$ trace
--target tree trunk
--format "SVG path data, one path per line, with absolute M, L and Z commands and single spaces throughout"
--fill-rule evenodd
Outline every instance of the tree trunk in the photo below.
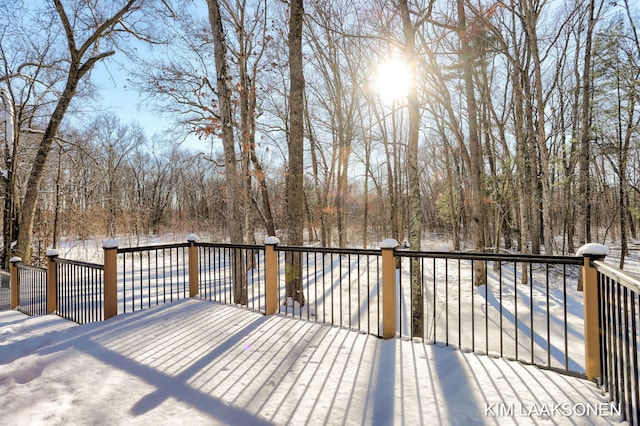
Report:
M 539 234 L 544 235 L 544 239 L 545 255 L 553 255 L 553 233 L 551 215 L 552 200 L 550 178 L 551 171 L 548 148 L 546 144 L 545 113 L 544 90 L 542 80 L 542 68 L 541 61 L 538 49 L 537 26 L 537 12 L 528 8 L 526 15 L 524 25 L 526 29 L 528 42 L 533 58 L 534 76 L 535 78 L 533 90 L 533 95 L 535 102 L 537 115 L 535 121 L 536 125 L 534 130 L 536 137 L 533 139 L 537 141 L 537 153 L 536 158 L 540 158 L 540 168 L 536 167 L 536 179 L 539 171 L 542 193 L 541 199 L 542 221 Z M 538 254 L 539 250 L 533 253 Z
M 77 85 L 82 75 L 79 74 L 80 65 L 77 61 L 72 61 L 67 82 L 65 88 L 46 128 L 41 142 L 38 148 L 27 183 L 27 187 L 22 208 L 22 220 L 18 236 L 16 250 L 17 256 L 21 257 L 25 263 L 31 263 L 31 240 L 33 233 L 33 228 L 35 219 L 37 199 L 40 191 L 40 186 L 48 156 L 60 125 L 76 90 Z
M 447 189 L 449 194 L 448 199 L 448 205 L 449 219 L 451 223 L 453 247 L 453 251 L 460 251 L 460 220 L 459 213 L 458 192 L 459 184 L 458 186 L 452 169 L 451 158 L 453 157 L 452 150 L 448 141 L 445 141 L 445 151 L 444 149 Z
M 255 171 L 261 195 L 262 202 L 262 206 L 264 213 L 264 217 L 265 225 L 268 235 L 275 236 L 276 228 L 272 213 L 272 209 L 266 183 L 266 176 L 263 170 L 261 162 L 258 160 L 254 149 L 251 152 L 251 158 Z
M 233 129 L 231 100 L 232 92 L 231 78 L 228 67 L 225 35 L 217 0 L 207 0 L 209 12 L 209 19 L 213 35 L 220 114 L 221 137 L 223 144 L 225 167 L 225 176 L 227 203 L 227 218 L 229 225 L 230 240 L 232 244 L 240 244 L 244 242 L 243 218 L 240 206 L 241 189 L 237 171 L 235 145 Z M 234 286 L 234 303 L 247 305 L 247 285 L 244 255 L 243 251 L 235 248 L 231 257 Z
M 585 46 L 583 80 L 581 128 L 580 137 L 579 165 L 578 190 L 578 239 L 580 245 L 591 241 L 591 188 L 589 168 L 590 158 L 591 116 L 591 56 L 593 33 L 595 22 L 594 11 L 595 13 L 595 0 L 589 0 L 589 16 L 587 24 L 587 30 Z
M 368 236 L 369 220 L 368 218 L 369 214 L 369 178 L 371 163 L 370 159 L 371 157 L 370 137 L 363 136 L 369 140 L 365 144 L 365 158 L 364 162 L 365 172 L 365 177 L 363 185 L 363 194 L 364 198 L 362 232 L 362 242 L 363 248 L 367 249 L 369 242 Z
M 409 79 L 407 98 L 408 102 L 409 130 L 407 152 L 407 171 L 409 202 L 409 243 L 412 250 L 421 250 L 422 212 L 420 194 L 420 189 L 418 155 L 420 116 L 416 77 L 417 65 L 417 55 L 415 47 L 415 41 L 416 29 L 411 21 L 407 0 L 401 0 L 400 5 L 405 40 L 404 53 Z M 412 336 L 424 339 L 424 300 L 422 288 L 422 275 L 419 258 L 410 258 L 412 306 Z
M 55 185 L 55 191 L 54 214 L 52 236 L 52 248 L 56 248 L 58 246 L 59 232 L 59 223 L 61 195 L 62 166 L 62 149 L 58 149 L 58 161 L 56 170 Z
M 302 30 L 304 15 L 303 0 L 292 0 L 291 5 L 289 23 L 289 59 L 290 81 L 289 108 L 290 124 L 289 122 L 287 190 L 288 232 L 287 244 L 295 246 L 303 246 L 304 210 L 303 184 L 304 132 L 304 78 L 302 60 Z M 301 253 L 295 252 L 287 252 L 285 270 L 285 297 L 304 306 L 305 300 L 302 285 L 302 270 Z
M 485 227 L 483 190 L 484 186 L 483 166 L 483 156 L 479 138 L 478 129 L 477 110 L 473 78 L 473 59 L 469 43 L 470 34 L 466 26 L 466 19 L 464 6 L 462 0 L 457 0 L 459 24 L 458 33 L 461 45 L 461 57 L 463 74 L 465 86 L 466 104 L 469 124 L 469 148 L 471 160 L 470 178 L 471 194 L 471 222 L 474 246 L 474 250 L 483 252 L 485 247 Z M 474 261 L 474 284 L 478 286 L 486 284 L 486 264 L 482 261 Z

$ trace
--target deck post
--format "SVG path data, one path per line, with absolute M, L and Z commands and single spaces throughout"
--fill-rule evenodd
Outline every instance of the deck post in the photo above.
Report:
M 46 313 L 51 314 L 56 312 L 58 308 L 57 287 L 57 264 L 55 260 L 59 255 L 58 251 L 54 249 L 50 249 L 46 251 L 47 261 L 47 274 Z
M 269 236 L 265 238 L 265 315 L 272 315 L 277 311 L 278 307 L 278 255 L 275 249 L 279 243 L 279 239 L 274 236 Z
M 390 339 L 395 337 L 396 331 L 396 271 L 394 252 L 399 243 L 394 239 L 386 239 L 381 244 L 382 266 L 382 326 L 382 337 L 385 339 Z
M 106 320 L 117 315 L 117 256 L 118 242 L 115 240 L 109 240 L 104 242 L 103 246 L 104 254 L 104 320 Z
M 199 239 L 196 235 L 191 234 L 186 238 L 189 244 L 188 251 L 188 266 L 189 288 L 189 297 L 196 297 L 199 293 L 199 273 L 198 250 L 196 243 Z
M 608 248 L 602 245 L 593 243 L 589 243 L 581 247 L 577 252 L 577 256 L 583 256 L 584 260 L 582 273 L 583 283 L 584 311 L 585 366 L 587 378 L 591 380 L 601 376 L 599 311 L 598 288 L 598 280 L 597 269 L 591 264 L 595 260 L 601 260 L 605 258 L 608 253 Z
M 16 309 L 19 305 L 19 280 L 18 269 L 17 264 L 23 261 L 20 257 L 12 257 L 10 260 L 10 309 Z

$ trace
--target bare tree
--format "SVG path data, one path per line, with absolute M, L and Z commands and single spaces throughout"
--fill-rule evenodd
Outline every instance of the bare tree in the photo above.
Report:
M 219 5 L 217 0 L 207 0 L 209 19 L 213 36 L 217 81 L 217 91 L 219 104 L 220 132 L 224 150 L 224 161 L 226 181 L 227 213 L 231 243 L 237 244 L 244 242 L 244 235 L 242 215 L 240 206 L 239 191 L 241 182 L 238 176 L 232 116 L 232 92 L 231 79 L 227 57 L 226 37 L 221 17 Z M 234 278 L 234 303 L 247 304 L 246 273 L 244 269 L 244 255 L 242 250 L 235 250 L 232 257 Z
M 320 139 L 312 136 L 312 156 L 319 155 L 323 157 L 325 178 L 322 187 L 315 185 L 319 200 L 318 207 L 321 220 L 323 244 L 331 245 L 332 225 L 334 221 L 330 218 L 335 218 L 339 247 L 345 247 L 347 243 L 347 215 L 349 204 L 349 174 L 354 142 L 358 139 L 358 134 L 361 124 L 356 121 L 357 108 L 361 98 L 359 83 L 366 58 L 361 48 L 356 45 L 357 39 L 341 37 L 341 34 L 349 31 L 349 25 L 353 25 L 353 19 L 342 11 L 334 9 L 335 5 L 317 3 L 311 13 L 319 24 L 309 27 L 307 40 L 314 52 L 313 69 L 319 76 L 307 84 L 307 104 L 307 108 L 313 107 L 313 111 L 308 112 L 307 117 L 314 116 L 309 121 L 309 127 L 314 126 L 317 133 L 330 135 L 328 142 L 321 145 L 316 154 L 316 145 L 320 145 Z M 314 174 L 318 183 L 317 166 L 314 162 Z
M 469 150 L 471 161 L 470 173 L 471 205 L 471 223 L 475 250 L 482 252 L 485 247 L 485 224 L 484 201 L 484 169 L 482 147 L 480 143 L 475 92 L 475 87 L 473 79 L 473 60 L 470 42 L 472 33 L 467 25 L 465 7 L 462 0 L 457 0 L 458 22 L 458 33 L 461 48 L 460 52 L 466 99 L 466 109 L 468 121 L 469 141 Z M 486 284 L 486 268 L 484 262 L 474 260 L 474 285 L 481 285 Z
M 418 155 L 420 120 L 420 109 L 416 74 L 417 72 L 416 27 L 421 25 L 431 14 L 432 2 L 423 14 L 417 18 L 417 22 L 412 23 L 407 0 L 401 0 L 400 5 L 400 11 L 405 41 L 403 54 L 408 71 L 408 104 L 409 126 L 407 153 L 407 164 L 409 203 L 409 242 L 412 250 L 420 250 L 422 237 L 422 206 L 421 202 Z M 422 290 L 422 275 L 419 258 L 411 258 L 411 265 L 412 313 L 412 335 L 419 337 L 424 337 L 424 323 L 423 319 L 424 301 Z
M 600 152 L 609 162 L 618 182 L 617 211 L 621 249 L 619 267 L 624 268 L 625 256 L 629 256 L 629 228 L 633 226 L 632 214 L 629 210 L 629 176 L 633 174 L 629 169 L 633 134 L 640 124 L 640 115 L 637 107 L 640 101 L 637 88 L 640 75 L 640 68 L 638 64 L 637 47 L 633 35 L 620 19 L 615 19 L 608 24 L 595 39 L 595 62 L 593 72 L 594 83 L 593 94 L 594 103 L 600 105 L 599 112 L 593 119 L 593 131 Z
M 95 161 L 102 176 L 101 182 L 103 186 L 103 197 L 102 204 L 106 210 L 105 227 L 109 238 L 113 238 L 117 235 L 116 226 L 123 214 L 121 196 L 124 187 L 125 175 L 123 169 L 128 166 L 129 156 L 137 146 L 142 146 L 146 144 L 146 138 L 140 125 L 134 123 L 126 124 L 122 123 L 116 114 L 100 114 L 91 124 L 85 137 L 93 142 L 94 146 Z
M 36 204 L 45 165 L 58 130 L 76 92 L 80 82 L 98 62 L 109 56 L 115 54 L 115 50 L 101 50 L 100 42 L 118 31 L 130 31 L 129 27 L 125 24 L 126 18 L 141 8 L 142 1 L 136 0 L 129 0 L 118 6 L 112 4 L 112 10 L 105 10 L 106 17 L 102 14 L 97 14 L 80 4 L 77 9 L 72 10 L 71 18 L 61 0 L 53 0 L 55 10 L 60 20 L 67 43 L 68 53 L 68 66 L 66 77 L 66 82 L 46 127 L 35 157 L 28 180 L 22 210 L 22 222 L 18 235 L 16 253 L 28 262 L 31 250 L 30 244 L 36 210 Z M 80 24 L 87 27 L 80 28 Z M 82 36 L 82 40 L 77 39 Z
M 590 242 L 592 237 L 591 231 L 592 191 L 589 173 L 591 152 L 590 148 L 591 130 L 591 116 L 592 112 L 591 101 L 591 88 L 592 54 L 593 36 L 598 15 L 596 7 L 596 0 L 589 0 L 588 7 L 589 12 L 586 25 L 586 37 L 584 47 L 583 86 L 582 95 L 581 115 L 579 163 L 578 196 L 579 213 L 578 220 L 578 237 L 579 243 Z M 603 2 L 600 1 L 601 8 Z
M 226 0 L 219 0 L 217 4 L 221 27 L 224 33 L 229 93 L 231 97 L 231 124 L 234 134 L 237 165 L 237 177 L 240 187 L 235 189 L 239 193 L 238 204 L 244 219 L 243 228 L 246 242 L 254 242 L 256 217 L 260 218 L 269 234 L 275 234 L 275 226 L 264 164 L 257 149 L 256 132 L 257 120 L 262 113 L 261 79 L 269 65 L 264 58 L 265 51 L 273 44 L 268 23 L 269 9 L 265 1 L 232 3 Z M 212 44 L 211 22 L 203 22 L 194 10 L 197 2 L 183 2 L 184 8 L 176 8 L 174 17 L 167 26 L 174 42 L 157 47 L 157 53 L 151 58 L 137 60 L 140 66 L 136 73 L 137 84 L 155 101 L 157 110 L 175 122 L 185 133 L 194 134 L 210 143 L 212 153 L 206 156 L 213 158 L 222 134 L 215 50 L 203 48 Z
M 167 220 L 167 214 L 171 209 L 173 200 L 175 196 L 179 178 L 178 173 L 178 168 L 183 167 L 189 167 L 189 164 L 183 156 L 177 147 L 172 145 L 166 141 L 162 142 L 154 141 L 152 152 L 149 156 L 150 164 L 149 163 L 150 172 L 144 183 L 144 204 L 149 215 L 148 225 L 152 233 L 158 233 L 162 224 Z M 168 147 L 168 150 L 163 150 L 162 146 Z
M 56 95 L 56 90 L 64 77 L 57 67 L 59 60 L 55 52 L 56 35 L 46 13 L 42 13 L 41 20 L 42 30 L 34 33 L 34 22 L 22 17 L 15 7 L 6 7 L 0 6 L 2 10 L 0 22 L 0 71 L 0 89 L 2 97 L 1 114 L 3 127 L 2 138 L 2 172 L 1 176 L 3 195 L 3 242 L 0 260 L 3 267 L 8 267 L 8 261 L 12 254 L 12 248 L 18 237 L 23 189 L 20 184 L 26 180 L 25 171 L 32 163 L 34 153 L 33 148 L 40 140 L 42 133 L 42 118 L 50 113 L 50 106 Z
M 292 0 L 289 19 L 289 65 L 290 77 L 289 110 L 290 124 L 288 138 L 287 206 L 288 228 L 287 241 L 289 245 L 299 246 L 303 245 L 304 211 L 304 188 L 303 184 L 304 174 L 304 92 L 305 84 L 302 61 L 302 34 L 304 15 L 303 0 Z M 293 252 L 287 252 L 285 278 L 286 282 L 285 297 L 290 298 L 301 306 L 305 306 L 305 298 L 302 289 L 302 260 L 301 253 Z

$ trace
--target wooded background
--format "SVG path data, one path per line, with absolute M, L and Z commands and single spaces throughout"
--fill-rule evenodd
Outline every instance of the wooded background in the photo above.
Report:
M 572 253 L 585 241 L 621 243 L 623 258 L 637 233 L 639 210 L 640 53 L 638 4 L 627 0 L 395 1 L 362 0 L 296 1 L 293 15 L 288 2 L 275 0 L 116 0 L 0 2 L 0 61 L 3 223 L 2 262 L 30 247 L 35 262 L 62 240 L 171 232 L 203 234 L 252 244 L 273 233 L 294 244 L 318 243 L 323 246 L 374 246 L 387 237 L 409 242 L 414 250 L 433 233 L 450 240 L 452 249 L 505 250 L 527 253 Z M 166 122 L 168 129 L 150 129 L 115 112 L 101 111 L 96 95 L 100 82 L 91 74 L 96 63 L 114 64 L 116 56 L 126 70 L 125 79 Z M 390 98 L 380 93 L 379 66 L 394 61 L 406 65 L 406 92 Z M 302 23 L 301 72 L 297 74 L 294 59 L 296 22 Z M 297 216 L 304 240 L 291 234 Z M 230 105 L 227 120 L 222 115 L 224 101 Z M 302 87 L 304 97 L 293 96 Z

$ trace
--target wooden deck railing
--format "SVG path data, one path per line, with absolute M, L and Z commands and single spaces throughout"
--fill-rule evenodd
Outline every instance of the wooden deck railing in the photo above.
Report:
M 508 358 L 569 374 L 600 380 L 615 401 L 625 406 L 628 418 L 638 419 L 638 347 L 639 281 L 602 262 L 605 256 L 602 246 L 587 245 L 577 257 L 507 255 L 399 250 L 395 241 L 386 240 L 379 250 L 343 249 L 280 246 L 276 237 L 269 237 L 263 245 L 204 244 L 191 235 L 187 243 L 119 249 L 114 241 L 104 243 L 104 266 L 58 258 L 57 251 L 49 253 L 49 270 L 37 270 L 46 280 L 46 285 L 36 286 L 26 274 L 35 271 L 14 258 L 11 263 L 11 308 L 17 307 L 30 314 L 55 313 L 78 322 L 100 321 L 125 312 L 130 312 L 189 297 L 197 297 L 222 303 L 241 304 L 269 315 L 276 313 L 353 329 L 387 339 L 404 336 Z M 286 279 L 292 254 L 302 261 L 299 273 L 301 294 L 289 300 Z M 25 308 L 33 304 L 39 290 L 47 308 L 36 312 Z M 583 281 L 584 294 L 575 291 L 580 275 Z

